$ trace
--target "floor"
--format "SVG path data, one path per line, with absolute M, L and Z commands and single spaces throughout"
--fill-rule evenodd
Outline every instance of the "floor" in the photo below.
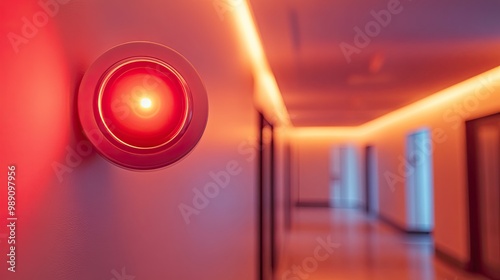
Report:
M 298 208 L 295 213 L 292 229 L 288 236 L 286 248 L 280 259 L 281 264 L 276 275 L 276 280 L 300 280 L 304 279 L 313 280 L 339 279 L 360 280 L 388 280 L 392 279 L 433 280 L 487 279 L 476 275 L 471 275 L 457 270 L 434 258 L 433 253 L 432 239 L 428 236 L 410 236 L 404 235 L 383 223 L 367 216 L 359 210 L 352 209 Z

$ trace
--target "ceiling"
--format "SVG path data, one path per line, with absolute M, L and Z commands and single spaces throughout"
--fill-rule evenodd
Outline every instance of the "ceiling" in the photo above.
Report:
M 500 1 L 492 0 L 459 1 L 453 0 L 358 0 L 251 0 L 252 7 L 267 57 L 275 76 L 293 125 L 298 127 L 309 126 L 357 126 L 430 95 L 450 86 L 500 65 Z M 375 19 L 374 13 L 387 16 L 382 24 L 374 24 Z M 369 40 L 362 41 L 357 34 L 356 28 L 362 29 Z M 366 26 L 371 35 L 367 35 Z

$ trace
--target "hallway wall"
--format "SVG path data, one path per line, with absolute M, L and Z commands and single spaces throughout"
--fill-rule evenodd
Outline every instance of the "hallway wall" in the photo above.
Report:
M 335 128 L 297 129 L 292 133 L 293 155 L 293 167 L 292 178 L 298 182 L 296 189 L 299 202 L 324 202 L 328 200 L 329 194 L 328 188 L 329 174 L 328 154 L 332 146 L 350 143 L 357 144 L 360 165 L 359 170 L 364 170 L 363 164 L 364 160 L 362 150 L 367 145 L 373 145 L 377 151 L 379 177 L 379 207 L 380 215 L 402 228 L 407 228 L 406 203 L 406 135 L 426 127 L 431 131 L 434 183 L 435 224 L 434 235 L 436 248 L 466 265 L 469 257 L 468 233 L 467 171 L 466 166 L 465 120 L 476 118 L 500 111 L 500 67 L 438 93 L 431 99 L 416 103 L 355 129 Z M 364 173 L 359 172 L 359 183 L 364 184 Z
M 7 269 L 0 269 L 0 279 L 33 279 L 74 280 L 129 278 L 157 280 L 170 279 L 239 279 L 248 280 L 256 278 L 255 210 L 257 115 L 253 103 L 253 82 L 233 25 L 230 10 L 222 16 L 211 1 L 106 1 L 92 0 L 52 1 L 62 3 L 44 26 L 37 29 L 27 42 L 20 44 L 17 53 L 5 36 L 10 32 L 21 33 L 24 18 L 31 19 L 35 13 L 44 12 L 36 0 L 16 2 L 2 1 L 0 5 L 1 16 L 0 32 L 4 39 L 0 43 L 0 134 L 2 138 L 0 164 L 2 170 L 10 164 L 17 165 L 19 226 L 17 233 L 18 271 L 7 275 Z M 188 157 L 168 168 L 149 172 L 137 172 L 123 169 L 113 165 L 94 152 L 82 134 L 77 115 L 75 102 L 80 81 L 84 72 L 97 57 L 109 48 L 121 43 L 137 40 L 149 40 L 170 46 L 185 56 L 195 66 L 207 87 L 210 109 L 207 129 L 199 144 Z M 6 241 L 1 238 L 0 251 L 4 261 L 7 253 Z M 8 193 L 1 191 L 2 210 Z M 6 212 L 1 210 L 0 219 L 5 222 Z M 1 226 L 0 236 L 6 233 L 6 226 Z
M 310 134 L 308 130 L 303 131 L 296 129 L 291 138 L 292 148 L 292 180 L 298 184 L 294 186 L 294 191 L 297 203 L 305 205 L 328 205 L 330 200 L 331 162 L 330 156 L 332 148 L 337 145 L 353 144 L 355 147 L 359 147 L 352 136 L 341 134 Z M 363 178 L 360 156 L 360 150 L 355 148 L 358 158 L 357 157 L 358 172 L 354 175 L 359 177 L 361 183 Z M 361 194 L 358 199 L 361 203 L 364 198 Z
M 468 215 L 465 129 L 464 121 L 494 113 L 500 111 L 500 71 L 497 69 L 486 73 L 481 77 L 470 80 L 449 89 L 454 94 L 438 102 L 425 102 L 398 115 L 394 114 L 379 122 L 366 125 L 372 129 L 365 139 L 366 143 L 374 145 L 378 150 L 380 204 L 380 214 L 403 227 L 406 227 L 405 182 L 407 175 L 405 168 L 405 141 L 408 134 L 422 128 L 429 128 L 431 132 L 433 149 L 429 151 L 433 157 L 435 220 L 434 238 L 436 247 L 464 264 L 468 262 L 469 255 L 468 240 Z

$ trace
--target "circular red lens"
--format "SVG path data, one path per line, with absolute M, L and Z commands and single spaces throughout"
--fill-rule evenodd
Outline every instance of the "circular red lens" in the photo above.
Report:
M 106 130 L 113 139 L 130 147 L 143 149 L 156 148 L 165 145 L 180 136 L 189 119 L 190 101 L 187 86 L 175 69 L 159 61 L 138 60 L 126 62 L 116 66 L 106 75 L 100 89 L 98 103 L 100 117 Z
M 196 145 L 203 134 L 208 119 L 208 102 L 206 90 L 199 76 L 191 64 L 180 54 L 165 46 L 148 42 L 131 42 L 112 48 L 97 59 L 86 72 L 81 82 L 78 103 L 79 116 L 84 132 L 100 154 L 112 162 L 122 167 L 140 170 L 161 168 L 173 164 L 187 155 Z

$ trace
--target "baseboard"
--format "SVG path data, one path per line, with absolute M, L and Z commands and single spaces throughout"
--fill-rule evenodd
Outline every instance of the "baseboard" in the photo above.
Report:
M 453 256 L 441 249 L 436 246 L 434 248 L 435 256 L 440 260 L 456 268 L 467 271 L 471 271 L 471 267 L 470 263 L 466 262 L 464 262 Z
M 330 203 L 327 201 L 299 201 L 294 205 L 297 207 L 307 207 L 326 208 L 330 208 Z
M 404 227 L 390 219 L 380 214 L 378 214 L 378 217 L 381 221 L 395 229 L 405 234 L 418 235 L 429 235 L 433 232 L 429 231 L 423 231 L 411 230 Z

